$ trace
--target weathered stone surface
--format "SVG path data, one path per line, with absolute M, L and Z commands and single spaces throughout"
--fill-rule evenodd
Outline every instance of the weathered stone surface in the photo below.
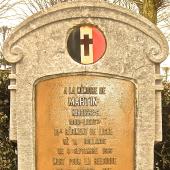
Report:
M 135 160 L 134 164 L 135 170 L 153 170 L 153 150 L 154 142 L 161 140 L 161 108 L 160 101 L 161 81 L 159 75 L 159 64 L 168 56 L 168 46 L 166 41 L 161 32 L 151 23 L 142 17 L 134 15 L 127 10 L 110 4 L 96 1 L 82 1 L 78 2 L 73 2 L 63 3 L 31 17 L 21 24 L 8 39 L 4 46 L 4 53 L 5 57 L 9 62 L 13 63 L 13 67 L 11 79 L 11 98 L 13 99 L 11 103 L 11 139 L 17 140 L 18 144 L 19 170 L 36 170 L 36 161 L 35 156 L 36 152 L 35 143 L 36 122 L 35 99 L 35 85 L 38 80 L 42 81 L 52 75 L 55 77 L 62 76 L 67 76 L 71 74 L 80 75 L 93 74 L 96 76 L 103 74 L 107 76 L 124 78 L 135 83 L 136 91 L 136 109 L 134 118 L 135 122 Z M 107 43 L 107 47 L 104 57 L 94 64 L 88 65 L 82 65 L 74 61 L 69 55 L 67 51 L 67 39 L 72 29 L 76 26 L 82 24 L 89 24 L 96 25 L 105 35 Z

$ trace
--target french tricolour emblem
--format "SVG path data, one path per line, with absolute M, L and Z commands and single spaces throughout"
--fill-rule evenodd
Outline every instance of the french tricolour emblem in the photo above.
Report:
M 91 64 L 97 62 L 104 54 L 106 47 L 106 42 L 105 38 L 103 34 L 99 29 L 94 26 L 89 26 L 89 25 L 87 26 L 80 26 L 75 28 L 71 33 L 68 38 L 67 46 L 70 56 L 77 62 L 83 64 Z

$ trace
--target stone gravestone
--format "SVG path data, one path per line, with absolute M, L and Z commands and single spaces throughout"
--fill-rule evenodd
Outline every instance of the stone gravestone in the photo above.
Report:
M 21 24 L 8 39 L 4 46 L 4 53 L 6 60 L 12 63 L 11 84 L 9 88 L 11 91 L 11 106 L 10 139 L 17 141 L 18 147 L 18 170 L 60 170 L 153 170 L 153 164 L 154 156 L 153 154 L 154 142 L 161 140 L 161 93 L 162 87 L 160 73 L 160 63 L 168 56 L 168 45 L 163 35 L 154 25 L 144 18 L 133 14 L 127 10 L 104 2 L 100 2 L 96 1 L 81 1 L 62 3 L 43 12 L 41 12 L 31 17 Z

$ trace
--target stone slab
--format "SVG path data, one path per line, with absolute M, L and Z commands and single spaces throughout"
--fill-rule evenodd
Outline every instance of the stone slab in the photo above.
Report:
M 41 81 L 36 86 L 36 150 L 37 170 L 42 170 L 45 166 L 47 170 L 57 169 L 68 170 L 83 170 L 87 169 L 94 170 L 120 170 L 118 169 L 134 170 L 134 161 L 135 124 L 134 120 L 135 112 L 135 86 L 132 82 L 122 79 L 98 76 L 80 75 L 82 76 L 72 76 L 62 77 Z

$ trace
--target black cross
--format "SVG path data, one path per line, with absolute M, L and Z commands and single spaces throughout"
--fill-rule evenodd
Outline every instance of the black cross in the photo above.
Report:
M 89 56 L 89 45 L 92 44 L 93 44 L 93 39 L 89 39 L 89 35 L 87 34 L 85 34 L 84 37 L 85 38 L 80 40 L 80 44 L 83 44 L 84 46 L 84 56 Z

